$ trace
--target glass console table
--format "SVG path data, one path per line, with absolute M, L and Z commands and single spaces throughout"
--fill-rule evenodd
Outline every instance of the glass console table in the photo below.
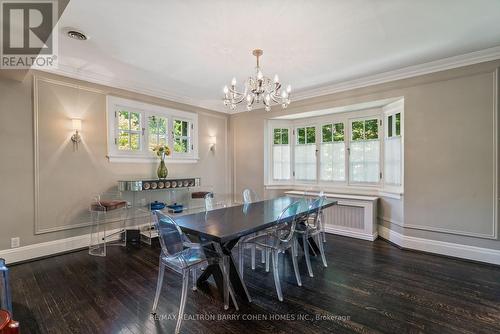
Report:
M 173 216 L 178 216 L 201 211 L 205 209 L 204 199 L 191 195 L 195 192 L 205 190 L 208 192 L 213 192 L 213 187 L 201 187 L 201 178 L 169 178 L 164 180 L 155 179 L 133 180 L 124 180 L 118 181 L 118 190 L 130 204 L 128 217 L 130 225 L 139 226 L 141 242 L 151 245 L 152 239 L 158 236 L 157 232 L 151 222 L 151 210 L 153 205 L 164 204 L 167 206 L 175 204 L 183 205 L 182 212 L 178 213 L 169 212 L 168 206 L 161 210 Z

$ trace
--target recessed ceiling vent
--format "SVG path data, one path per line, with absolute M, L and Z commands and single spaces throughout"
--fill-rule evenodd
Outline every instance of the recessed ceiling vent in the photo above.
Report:
M 88 37 L 83 33 L 79 31 L 73 30 L 69 30 L 67 33 L 68 37 L 72 38 L 73 39 L 83 41 L 88 39 Z

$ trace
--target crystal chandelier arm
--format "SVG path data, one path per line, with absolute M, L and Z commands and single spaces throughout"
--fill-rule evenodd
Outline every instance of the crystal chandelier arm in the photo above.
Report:
M 244 95 L 246 94 L 237 91 L 231 87 L 230 89 L 229 87 L 229 93 L 233 94 L 233 96 L 239 97 Z
M 271 94 L 271 99 L 276 103 L 281 104 L 283 101 L 283 99 L 281 95 L 277 94 Z
M 281 88 L 281 82 L 280 84 L 279 82 L 274 84 L 273 89 L 271 89 L 268 93 L 272 95 L 277 95 L 278 97 L 279 93 L 278 93 Z

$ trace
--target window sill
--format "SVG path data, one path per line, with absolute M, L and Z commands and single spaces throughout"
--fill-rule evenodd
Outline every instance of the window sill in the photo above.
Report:
M 312 189 L 319 190 L 319 189 L 325 192 L 330 192 L 347 194 L 352 195 L 358 195 L 375 196 L 388 198 L 401 200 L 404 195 L 403 191 L 399 191 L 383 189 L 375 187 L 349 186 L 333 186 L 313 184 L 266 184 L 265 187 L 266 190 L 292 190 L 311 191 Z
M 158 163 L 160 158 L 155 157 L 133 156 L 107 156 L 109 162 L 114 163 Z M 172 163 L 175 164 L 181 163 L 190 164 L 199 162 L 199 157 L 179 158 L 181 157 L 174 157 L 170 158 L 166 158 L 165 161 L 166 164 Z

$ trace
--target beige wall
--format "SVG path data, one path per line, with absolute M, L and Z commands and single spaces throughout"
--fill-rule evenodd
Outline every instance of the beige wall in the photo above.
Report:
M 59 229 L 86 221 L 85 212 L 90 194 L 109 189 L 121 178 L 154 176 L 156 165 L 109 163 L 106 159 L 105 95 L 110 94 L 199 113 L 200 161 L 196 164 L 169 164 L 170 176 L 200 176 L 204 185 L 213 185 L 216 192 L 223 194 L 232 193 L 237 201 L 244 187 L 251 187 L 266 198 L 278 195 L 280 190 L 264 190 L 264 120 L 276 116 L 401 96 L 405 96 L 405 193 L 403 199 L 382 198 L 379 207 L 380 223 L 406 235 L 491 248 L 500 249 L 500 241 L 472 235 L 477 234 L 491 234 L 493 227 L 493 207 L 499 200 L 493 197 L 494 171 L 494 129 L 499 129 L 493 118 L 498 91 L 494 90 L 495 72 L 500 62 L 491 62 L 292 103 L 286 112 L 274 107 L 272 112 L 256 111 L 228 116 L 218 113 L 142 95 L 42 73 L 37 74 L 57 82 L 40 81 L 38 101 L 33 101 L 33 80 L 31 74 L 22 82 L 0 76 L 0 210 L 0 250 L 10 248 L 10 237 L 21 236 L 21 245 L 25 245 L 85 234 L 86 228 L 68 229 L 35 235 L 35 197 L 40 206 L 37 224 L 43 229 Z M 74 152 L 69 141 L 71 117 L 83 117 L 83 142 L 78 152 Z M 208 135 L 217 135 L 217 149 L 215 155 L 209 152 Z M 34 139 L 39 141 L 39 167 L 36 174 L 34 167 Z M 33 132 L 33 112 L 38 109 L 39 125 Z M 40 192 L 36 198 L 34 188 L 35 176 L 39 174 Z
M 379 206 L 379 219 L 382 224 L 406 235 L 491 248 L 500 249 L 500 241 L 492 237 L 495 227 L 498 231 L 498 221 L 494 219 L 494 209 L 498 210 L 498 200 L 494 195 L 495 173 L 495 143 L 498 126 L 495 122 L 498 93 L 496 71 L 500 63 L 496 61 L 432 74 L 295 102 L 285 112 L 275 107 L 272 112 L 267 113 L 262 110 L 231 115 L 231 125 L 234 149 L 234 187 L 236 195 L 246 186 L 260 191 L 262 195 L 269 196 L 263 187 L 264 177 L 264 123 L 266 119 L 281 115 L 341 106 L 401 96 L 405 96 L 405 148 L 404 174 L 405 190 L 402 200 L 382 197 Z M 273 196 L 278 191 L 272 190 Z
M 215 192 L 225 195 L 231 190 L 230 166 L 228 158 L 228 119 L 226 115 L 146 96 L 41 73 L 36 74 L 41 78 L 47 78 L 51 80 L 37 80 L 38 99 L 33 99 L 33 88 L 34 82 L 32 74 L 28 75 L 23 82 L 0 77 L 0 154 L 1 158 L 0 171 L 1 182 L 0 195 L 0 250 L 10 248 L 10 238 L 21 237 L 21 246 L 88 233 L 86 228 L 72 228 L 72 225 L 89 223 L 87 208 L 92 194 L 106 191 L 114 187 L 118 179 L 155 177 L 156 163 L 111 163 L 107 161 L 105 101 L 106 93 L 197 113 L 199 118 L 199 162 L 194 164 L 168 164 L 170 177 L 200 176 L 203 184 L 213 186 Z M 82 133 L 83 141 L 78 151 L 74 151 L 70 138 L 72 132 L 70 118 L 83 118 Z M 215 154 L 209 151 L 209 138 L 212 134 L 217 136 L 217 149 Z M 34 170 L 34 141 L 36 137 L 38 144 L 38 169 Z M 39 194 L 34 193 L 35 174 L 39 180 Z M 34 111 L 38 111 L 38 126 L 33 130 Z M 35 218 L 39 231 L 57 231 L 48 233 L 35 234 Z M 35 215 L 35 203 L 39 203 L 38 215 Z

